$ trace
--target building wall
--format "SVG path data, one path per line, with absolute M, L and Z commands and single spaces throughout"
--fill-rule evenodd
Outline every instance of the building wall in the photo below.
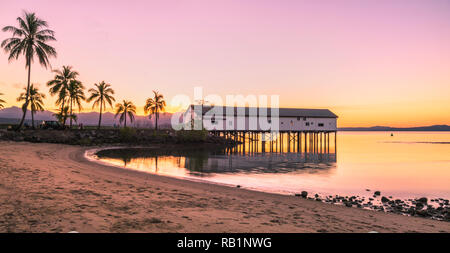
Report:
M 297 117 L 280 117 L 278 124 L 278 130 L 283 131 L 337 131 L 337 118 L 319 118 Z M 234 130 L 243 131 L 254 130 L 258 131 L 267 130 L 267 127 L 261 126 L 259 120 L 255 117 L 243 117 L 239 116 L 231 117 L 228 120 L 226 117 L 216 116 L 214 118 L 215 124 L 212 123 L 211 116 L 205 115 L 203 120 L 204 124 L 203 125 L 205 129 L 210 130 Z M 271 123 L 275 125 L 276 121 Z M 251 120 L 252 124 L 249 123 Z M 239 124 L 239 120 L 241 121 Z

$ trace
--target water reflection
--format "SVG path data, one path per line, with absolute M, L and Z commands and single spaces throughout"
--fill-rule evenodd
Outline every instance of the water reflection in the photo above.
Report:
M 284 153 L 238 152 L 234 152 L 239 148 L 214 149 L 216 150 L 197 148 L 190 149 L 175 147 L 170 149 L 142 148 L 122 148 L 101 150 L 96 154 L 98 158 L 114 163 L 121 161 L 121 165 L 127 167 L 140 169 L 149 172 L 158 173 L 161 169 L 170 174 L 180 173 L 179 169 L 185 169 L 184 174 L 187 175 L 204 177 L 214 173 L 287 173 L 295 171 L 306 173 L 314 173 L 328 171 L 335 166 L 336 158 L 336 154 L 326 153 Z M 178 169 L 175 171 L 169 171 L 174 168 Z
M 192 146 L 175 146 L 169 149 L 153 149 L 147 148 L 104 150 L 97 154 L 100 160 L 119 166 L 141 171 L 179 177 L 200 178 L 216 183 L 235 185 L 266 191 L 292 194 L 303 190 L 331 195 L 339 194 L 344 195 L 348 194 L 372 197 L 373 190 L 381 190 L 383 194 L 400 198 L 419 197 L 439 197 L 450 198 L 450 145 L 442 143 L 450 143 L 450 132 L 396 132 L 394 136 L 383 132 L 343 132 L 338 134 L 337 142 L 329 140 L 329 145 L 314 145 L 309 138 L 305 146 L 305 135 L 301 146 L 288 136 L 263 143 L 260 137 L 258 143 L 248 140 L 243 144 L 231 149 L 208 149 Z M 335 142 L 339 147 L 339 157 L 335 152 Z

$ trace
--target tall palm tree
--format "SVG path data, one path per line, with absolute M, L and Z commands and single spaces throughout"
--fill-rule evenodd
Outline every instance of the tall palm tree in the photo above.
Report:
M 49 57 L 56 57 L 57 55 L 56 50 L 51 46 L 47 44 L 50 41 L 55 41 L 54 32 L 48 28 L 47 22 L 39 18 L 33 13 L 24 12 L 23 16 L 17 18 L 19 26 L 18 27 L 10 26 L 5 26 L 1 31 L 8 32 L 12 32 L 12 37 L 3 40 L 0 46 L 9 54 L 8 60 L 10 61 L 18 59 L 20 55 L 25 55 L 25 67 L 28 68 L 28 73 L 27 90 L 25 98 L 25 103 L 22 118 L 17 129 L 18 130 L 22 128 L 25 118 L 29 101 L 30 91 L 31 66 L 36 55 L 41 65 L 46 68 L 50 65 L 49 61 Z
M 111 87 L 111 85 L 106 83 L 103 81 L 98 84 L 94 84 L 96 88 L 96 89 L 93 88 L 89 89 L 90 95 L 88 99 L 87 98 L 87 102 L 92 102 L 90 101 L 95 100 L 92 108 L 94 108 L 99 105 L 100 110 L 98 128 L 99 130 L 101 126 L 102 113 L 105 108 L 106 111 L 106 103 L 108 103 L 111 107 L 112 109 L 112 102 L 115 102 L 115 98 L 113 97 L 114 91 Z
M 155 114 L 155 128 L 157 131 L 158 127 L 158 123 L 159 113 L 160 111 L 164 111 L 166 104 L 163 95 L 158 93 L 157 91 L 153 91 L 154 95 L 154 97 L 152 98 L 148 98 L 144 107 L 144 110 L 145 114 L 150 113 L 150 119 L 152 114 Z
M 24 106 L 30 106 L 32 119 L 32 126 L 33 130 L 35 128 L 34 119 L 34 114 L 38 111 L 44 111 L 44 104 L 43 99 L 45 99 L 45 94 L 39 92 L 39 89 L 32 84 L 31 84 L 29 88 L 29 91 L 28 104 L 26 103 L 27 97 L 26 99 L 27 89 L 26 87 L 24 88 L 25 92 L 21 93 L 19 97 L 17 99 L 18 102 L 23 101 L 25 101 L 22 107 L 23 110 L 27 110 L 28 108 Z
M 79 74 L 77 71 L 72 70 L 72 66 L 63 66 L 61 70 L 52 70 L 55 74 L 53 80 L 48 81 L 46 85 L 50 87 L 49 91 L 52 96 L 57 95 L 58 99 L 57 98 L 56 103 L 62 109 L 64 108 L 68 99 L 69 93 L 68 91 L 71 81 L 76 81 Z
M 0 109 L 3 109 L 4 107 L 3 103 L 6 103 L 4 100 L 0 99 Z M 0 93 L 0 95 L 3 95 L 3 93 Z
M 121 105 L 120 103 L 116 104 L 115 119 L 120 113 L 120 120 L 119 118 L 120 123 L 124 122 L 124 126 L 126 129 L 127 119 L 127 115 L 132 123 L 134 120 L 134 115 L 136 112 L 136 108 L 134 104 L 131 101 L 123 100 L 123 102 Z
M 68 87 L 67 92 L 68 93 L 70 110 L 70 115 L 74 115 L 73 112 L 73 107 L 74 103 L 78 108 L 80 113 L 82 108 L 81 102 L 85 100 L 84 90 L 84 86 L 83 85 L 80 81 L 76 80 L 71 80 Z M 70 117 L 70 128 L 72 128 L 72 117 Z

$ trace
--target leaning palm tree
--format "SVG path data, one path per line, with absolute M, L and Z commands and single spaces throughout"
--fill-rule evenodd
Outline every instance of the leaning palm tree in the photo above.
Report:
M 116 104 L 115 119 L 119 114 L 120 116 L 119 122 L 121 123 L 124 122 L 124 126 L 126 129 L 127 119 L 127 115 L 132 123 L 134 120 L 134 115 L 136 112 L 136 108 L 134 104 L 131 101 L 123 100 L 123 102 L 121 105 L 120 103 Z
M 0 109 L 3 109 L 4 107 L 3 103 L 6 103 L 4 100 L 0 99 Z M 0 95 L 3 95 L 3 93 L 0 93 Z
M 148 98 L 144 107 L 144 110 L 145 114 L 150 113 L 150 119 L 153 114 L 155 114 L 155 128 L 157 131 L 158 127 L 158 123 L 159 113 L 160 111 L 164 111 L 166 104 L 163 95 L 158 93 L 157 91 L 153 91 L 154 95 L 154 97 L 152 98 Z
M 17 99 L 18 102 L 25 101 L 22 107 L 23 110 L 27 110 L 28 108 L 24 106 L 26 106 L 30 105 L 32 120 L 32 126 L 33 130 L 35 127 L 34 120 L 34 116 L 37 111 L 44 111 L 44 108 L 43 103 L 44 105 L 43 99 L 45 99 L 45 94 L 39 92 L 39 89 L 32 84 L 31 84 L 29 88 L 29 90 L 28 105 L 27 105 L 26 100 L 27 88 L 24 88 L 25 92 L 21 93 L 19 97 Z
M 60 106 L 61 109 L 64 108 L 68 99 L 69 93 L 68 91 L 71 81 L 76 81 L 79 74 L 77 71 L 72 70 L 72 66 L 63 66 L 61 70 L 52 70 L 55 74 L 53 80 L 48 81 L 46 85 L 50 87 L 49 91 L 52 96 L 57 95 L 58 97 L 56 101 L 56 105 Z
M 115 100 L 115 99 L 112 95 L 114 94 L 114 90 L 110 88 L 111 86 L 112 85 L 106 83 L 103 81 L 98 84 L 94 84 L 96 87 L 96 89 L 93 88 L 89 89 L 90 95 L 88 99 L 87 98 L 87 102 L 92 102 L 90 101 L 95 100 L 92 108 L 99 106 L 100 110 L 98 128 L 99 130 L 101 126 L 102 113 L 105 108 L 106 111 L 106 103 L 108 103 L 111 107 L 112 109 L 112 104 Z
M 20 26 L 16 27 L 12 26 L 6 26 L 1 30 L 5 32 L 12 32 L 12 37 L 6 39 L 1 43 L 1 47 L 9 54 L 8 60 L 10 61 L 18 59 L 20 55 L 25 55 L 25 67 L 28 68 L 28 73 L 27 90 L 25 98 L 25 103 L 22 117 L 17 129 L 18 130 L 22 128 L 25 118 L 29 101 L 30 91 L 31 66 L 36 55 L 41 65 L 46 68 L 50 65 L 49 61 L 49 57 L 56 57 L 57 54 L 55 49 L 51 46 L 47 44 L 47 42 L 56 40 L 54 37 L 54 32 L 48 28 L 47 22 L 39 18 L 33 13 L 24 12 L 23 17 L 18 17 L 17 20 Z
M 67 91 L 69 100 L 70 112 L 69 116 L 70 115 L 75 115 L 73 113 L 73 105 L 75 104 L 78 108 L 79 112 L 81 112 L 82 107 L 81 102 L 85 100 L 84 90 L 84 86 L 83 85 L 80 81 L 76 80 L 71 80 L 68 87 Z M 70 119 L 70 128 L 72 128 L 72 121 L 73 117 L 71 116 Z

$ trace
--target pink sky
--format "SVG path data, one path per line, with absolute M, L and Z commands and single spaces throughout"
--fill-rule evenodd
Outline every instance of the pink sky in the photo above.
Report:
M 116 100 L 129 99 L 141 107 L 153 89 L 160 90 L 168 100 L 178 94 L 192 95 L 194 86 L 203 86 L 206 94 L 214 93 L 223 96 L 230 94 L 279 94 L 281 107 L 330 108 L 340 116 L 339 126 L 357 126 L 380 125 L 405 126 L 439 124 L 450 124 L 450 14 L 450 1 L 232 1 L 58 1 L 32 1 L 3 2 L 0 7 L 0 26 L 16 25 L 16 18 L 25 10 L 32 11 L 47 21 L 56 34 L 57 42 L 53 43 L 59 53 L 58 58 L 51 61 L 53 68 L 70 65 L 80 72 L 80 78 L 89 89 L 96 82 L 104 80 L 112 84 L 117 93 Z M 0 91 L 8 105 L 17 105 L 15 99 L 27 81 L 23 61 L 9 63 L 3 50 L 0 54 Z M 46 82 L 54 75 L 35 63 L 32 68 L 32 80 L 47 92 Z M 48 109 L 54 109 L 54 98 L 46 99 Z M 0 40 L 7 38 L 9 34 L 0 32 Z

